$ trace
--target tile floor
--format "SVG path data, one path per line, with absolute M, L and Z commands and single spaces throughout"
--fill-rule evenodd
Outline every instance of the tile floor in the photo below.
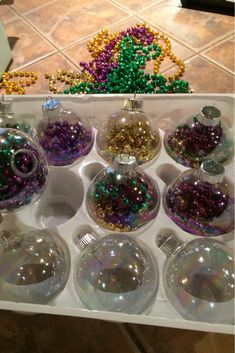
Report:
M 180 1 L 172 0 L 61 0 L 15 0 L 13 6 L 0 5 L 0 19 L 3 24 L 11 46 L 13 60 L 8 70 L 22 69 L 35 71 L 40 75 L 37 83 L 27 89 L 27 94 L 48 93 L 48 81 L 43 77 L 45 72 L 55 73 L 57 69 L 67 69 L 80 70 L 79 62 L 91 59 L 86 47 L 87 41 L 106 26 L 110 32 L 131 26 L 138 22 L 146 21 L 153 29 L 163 31 L 171 40 L 173 52 L 186 63 L 186 69 L 183 78 L 187 80 L 196 93 L 234 93 L 234 21 L 233 17 L 212 13 L 181 8 Z M 188 330 L 177 330 L 151 326 L 118 324 L 92 320 L 44 315 L 23 315 L 0 311 L 0 345 L 2 353 L 68 353 L 72 352 L 89 353 L 233 353 L 233 336 L 209 333 L 195 332 Z M 174 70 L 174 65 L 169 61 L 164 61 L 160 71 L 165 73 Z

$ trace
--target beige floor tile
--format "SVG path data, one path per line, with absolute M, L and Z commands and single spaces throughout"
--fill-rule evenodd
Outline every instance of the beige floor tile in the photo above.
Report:
M 84 0 L 76 0 L 72 2 L 68 0 L 58 0 L 57 2 L 37 10 L 27 15 L 27 19 L 33 23 L 38 29 L 52 40 L 54 44 L 61 48 L 62 48 L 95 32 L 100 30 L 109 25 L 129 15 L 128 14 L 116 6 L 104 0 L 92 0 L 88 1 Z
M 196 50 L 208 45 L 212 42 L 232 31 L 234 27 L 233 17 L 212 13 L 198 11 L 182 8 L 179 5 L 179 1 L 169 0 L 168 1 L 139 13 L 139 15 L 157 26 L 170 33 L 181 40 L 192 48 Z
M 219 67 L 200 56 L 197 55 L 185 61 L 186 69 L 184 75 L 182 79 L 188 81 L 192 89 L 197 93 L 234 93 L 234 78 L 232 74 Z M 167 74 L 171 73 L 171 70 L 167 70 Z
M 9 42 L 12 49 L 13 62 L 9 69 L 12 70 L 26 65 L 30 63 L 35 60 L 39 59 L 46 55 L 55 51 L 54 47 L 44 39 L 34 30 L 26 23 L 19 19 L 6 24 L 5 27 L 6 33 L 9 38 Z
M 133 11 L 140 11 L 140 10 L 150 6 L 153 5 L 163 2 L 165 0 L 147 0 L 143 1 L 135 0 L 116 0 L 115 2 L 118 4 L 122 5 L 129 9 Z
M 28 11 L 36 9 L 36 8 L 49 3 L 55 2 L 55 0 L 18 0 L 14 0 L 14 4 L 12 5 L 12 9 L 13 8 L 18 11 L 18 12 L 22 14 Z
M 17 17 L 17 14 L 8 6 L 4 5 L 0 5 L 0 20 L 3 25 L 13 19 Z
M 25 88 L 27 94 L 50 94 L 49 85 L 49 80 L 45 78 L 45 73 L 47 72 L 55 76 L 57 70 L 61 69 L 62 70 L 72 70 L 77 71 L 77 68 L 61 54 L 57 53 L 29 66 L 25 67 L 24 70 L 37 72 L 38 76 L 38 79 L 35 84 Z M 62 90 L 65 88 L 64 83 L 57 82 L 58 88 Z
M 233 72 L 234 72 L 235 63 L 234 58 L 234 53 L 235 55 L 234 48 L 234 36 L 218 44 L 207 50 L 202 53 L 204 55 L 216 63 L 220 65 Z

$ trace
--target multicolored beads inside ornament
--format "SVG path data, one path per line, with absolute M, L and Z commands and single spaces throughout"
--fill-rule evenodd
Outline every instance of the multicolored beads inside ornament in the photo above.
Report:
M 223 163 L 229 159 L 233 152 L 233 142 L 226 136 L 220 123 L 215 126 L 206 126 L 198 121 L 197 117 L 195 117 L 192 126 L 186 124 L 178 126 L 173 134 L 168 134 L 164 142 L 167 153 L 177 162 L 188 167 L 198 168 L 203 161 L 207 158 L 212 158 L 219 163 Z
M 2 212 L 7 211 L 12 211 L 30 203 L 37 199 L 41 194 L 46 184 L 48 171 L 46 160 L 39 148 L 28 136 L 14 129 L 10 129 L 0 128 L 1 145 L 0 146 L 0 209 Z
M 185 175 L 182 180 L 178 182 L 168 189 L 165 196 L 165 209 L 170 218 L 178 225 L 187 232 L 198 235 L 205 236 L 214 236 L 224 234 L 230 232 L 234 228 L 233 219 L 233 214 L 234 202 L 230 196 L 227 188 L 219 184 L 214 185 L 203 181 L 198 180 L 198 178 L 193 179 Z
M 154 131 L 143 113 L 139 112 L 122 110 L 120 113 L 115 114 L 110 118 L 105 126 L 97 133 L 97 143 L 98 151 L 103 158 L 110 162 L 112 161 L 114 157 L 122 153 L 134 156 L 139 163 L 143 163 L 151 160 L 156 156 L 160 149 L 161 143 L 158 131 Z
M 160 197 L 152 181 L 148 177 L 138 173 L 130 176 L 122 176 L 117 172 L 110 171 L 105 177 L 94 182 L 91 186 L 88 192 L 88 200 L 87 205 L 90 214 L 94 220 L 105 228 L 118 231 L 131 231 L 143 226 L 152 220 L 156 216 L 160 200 Z
M 17 123 L 13 124 L 7 123 L 5 126 L 6 128 L 10 128 L 19 130 L 27 134 L 31 135 L 33 134 L 32 132 L 32 128 L 29 124 L 25 123 L 19 123 L 19 124 Z
M 40 134 L 39 141 L 42 147 L 46 154 L 46 156 L 50 165 L 58 166 L 62 166 L 72 164 L 76 160 L 80 158 L 88 153 L 92 147 L 93 141 L 93 137 L 92 130 L 84 128 L 81 123 L 72 124 L 67 121 L 56 121 L 48 124 L 45 130 Z

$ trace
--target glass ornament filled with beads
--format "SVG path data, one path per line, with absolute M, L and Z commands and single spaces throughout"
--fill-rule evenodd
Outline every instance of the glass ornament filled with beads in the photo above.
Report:
M 11 128 L 19 130 L 23 132 L 32 136 L 34 132 L 33 128 L 26 122 L 21 119 L 15 115 L 13 111 L 12 102 L 8 101 L 5 100 L 3 95 L 0 104 L 0 128 Z
M 30 204 L 38 199 L 44 191 L 47 183 L 48 171 L 48 166 L 46 158 L 40 146 L 28 135 L 16 129 L 4 128 L 0 128 L 0 212 L 8 212 L 13 211 Z
M 233 141 L 231 133 L 222 118 L 220 110 L 213 106 L 204 106 L 199 113 L 195 115 L 192 119 L 185 120 L 181 123 L 177 124 L 177 127 L 166 132 L 164 140 L 164 145 L 167 152 L 175 161 L 187 167 L 198 168 L 205 159 L 213 159 L 213 160 L 223 164 L 231 158 L 233 154 Z
M 150 310 L 155 300 L 159 282 L 158 269 L 157 264 L 151 253 L 146 246 L 142 243 L 125 234 L 111 234 L 98 239 L 92 234 L 85 234 L 80 237 L 78 245 L 81 251 L 80 257 L 76 266 L 75 283 L 78 295 L 81 300 L 86 307 L 91 310 L 101 310 L 119 312 L 124 312 L 130 314 L 139 314 Z
M 150 161 L 158 155 L 161 145 L 160 135 L 157 129 L 154 130 L 150 120 L 147 115 L 147 114 L 142 111 L 143 102 L 135 99 L 127 99 L 124 104 L 124 108 L 111 116 L 104 125 L 98 131 L 96 140 L 98 153 L 106 160 L 110 162 L 119 154 L 128 154 L 134 156 L 139 163 L 144 163 Z
M 93 143 L 93 132 L 92 128 L 88 122 L 83 121 L 80 117 L 70 110 L 67 110 L 61 106 L 59 100 L 52 98 L 48 98 L 42 106 L 42 108 L 44 115 L 37 127 L 37 138 L 45 153 L 49 164 L 55 166 L 62 166 L 69 165 L 88 154 L 92 147 Z
M 167 258 L 163 271 L 163 283 L 166 295 L 173 306 L 184 318 L 188 319 L 213 323 L 234 324 L 234 259 L 232 249 L 228 246 L 221 242 L 211 238 L 201 238 L 195 239 L 187 243 L 183 243 L 174 235 L 164 237 L 159 236 L 157 240 L 159 248 L 164 252 Z
M 0 235 L 0 267 L 3 271 L 0 271 L 0 300 L 41 304 L 47 304 L 59 294 L 64 288 L 67 282 L 70 270 L 70 254 L 67 245 L 59 235 L 50 231 L 44 230 L 28 230 L 17 233 L 7 231 L 3 231 Z
M 93 180 L 88 190 L 86 200 L 88 212 L 93 220 L 105 228 L 116 231 L 132 231 L 144 226 L 154 219 L 158 213 L 160 202 L 160 193 L 157 185 L 153 179 L 137 168 L 137 163 L 135 157 L 123 154 L 116 157 L 113 164 L 100 172 Z
M 193 234 L 206 237 L 222 235 L 231 232 L 234 228 L 234 202 L 233 187 L 225 180 L 224 175 L 225 170 L 222 165 L 212 160 L 209 160 L 202 163 L 198 170 L 190 169 L 179 175 L 166 189 L 163 199 L 163 204 L 167 215 L 180 227 L 187 232 Z

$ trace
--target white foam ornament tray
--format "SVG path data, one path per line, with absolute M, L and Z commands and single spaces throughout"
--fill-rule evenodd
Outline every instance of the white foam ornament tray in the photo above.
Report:
M 93 148 L 86 157 L 70 166 L 64 167 L 50 167 L 49 182 L 43 197 L 36 203 L 20 211 L 5 215 L 0 229 L 13 228 L 21 230 L 29 228 L 47 228 L 54 229 L 61 235 L 68 245 L 71 255 L 71 272 L 65 289 L 48 305 L 29 304 L 6 301 L 0 301 L 0 309 L 12 310 L 20 312 L 43 313 L 91 318 L 120 322 L 126 322 L 223 333 L 234 333 L 233 325 L 210 323 L 186 320 L 177 312 L 169 302 L 164 292 L 162 278 L 162 272 L 166 257 L 156 246 L 156 236 L 160 234 L 176 234 L 182 241 L 187 242 L 192 240 L 196 237 L 185 232 L 175 225 L 165 213 L 161 204 L 159 212 L 155 220 L 143 230 L 129 233 L 146 244 L 155 257 L 159 268 L 160 280 L 158 291 L 153 307 L 148 314 L 134 315 L 104 311 L 87 310 L 80 300 L 75 290 L 74 281 L 74 276 L 80 251 L 77 246 L 77 234 L 84 234 L 92 231 L 101 236 L 111 232 L 100 227 L 90 218 L 86 209 L 85 196 L 92 178 L 108 164 L 97 154 L 95 142 Z M 144 111 L 152 116 L 156 126 L 160 129 L 163 138 L 165 128 L 171 126 L 181 119 L 192 116 L 196 113 L 205 105 L 214 105 L 220 110 L 230 129 L 233 130 L 234 104 L 234 96 L 224 94 L 183 94 L 171 95 L 138 95 L 144 102 Z M 124 99 L 134 97 L 130 95 L 83 95 L 77 96 L 65 95 L 58 96 L 64 106 L 72 109 L 85 119 L 90 119 L 95 131 L 102 121 L 122 108 Z M 162 143 L 161 152 L 157 159 L 141 166 L 144 170 L 156 180 L 162 194 L 166 186 L 179 173 L 187 169 L 173 161 L 165 151 Z M 14 112 L 26 121 L 33 123 L 42 116 L 41 106 L 49 95 L 42 95 L 32 96 L 12 96 Z M 224 242 L 233 249 L 233 232 L 225 235 L 216 237 L 216 239 Z M 225 165 L 226 176 L 229 180 L 233 180 L 234 162 Z

